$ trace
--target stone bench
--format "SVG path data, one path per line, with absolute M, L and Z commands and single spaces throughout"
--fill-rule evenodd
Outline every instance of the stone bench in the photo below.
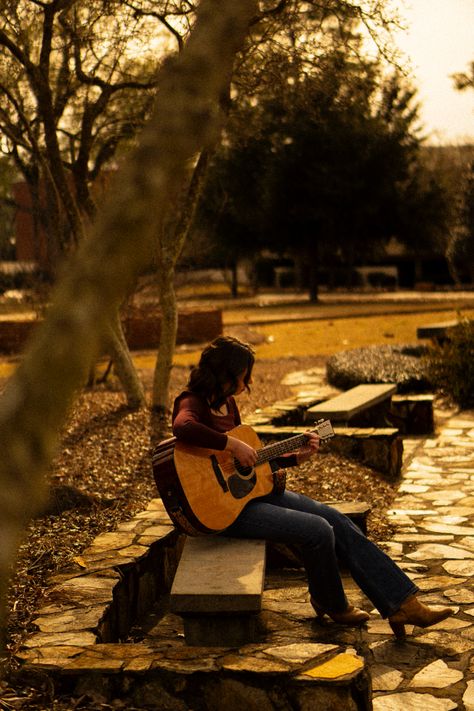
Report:
M 246 422 L 256 429 L 265 427 L 280 426 L 300 426 L 306 421 L 306 413 L 308 409 L 320 404 L 340 394 L 336 389 L 331 386 L 322 385 L 317 387 L 310 387 L 297 393 L 293 396 L 277 402 L 264 408 L 259 408 L 253 413 L 246 416 Z M 401 434 L 412 435 L 430 434 L 434 431 L 433 394 L 392 394 L 389 414 L 384 405 L 384 425 L 396 427 Z
M 185 640 L 189 646 L 222 646 L 237 647 L 254 641 L 257 633 L 257 617 L 261 609 L 266 560 L 266 542 L 261 540 L 238 539 L 221 536 L 203 536 L 199 537 L 186 537 L 181 557 L 170 593 L 170 610 L 183 617 Z M 366 533 L 366 519 L 371 507 L 364 502 L 337 502 L 330 504 L 350 517 Z M 286 558 L 280 549 L 277 555 Z
M 387 424 L 386 416 L 389 410 L 392 395 L 396 392 L 397 388 L 396 384 L 360 384 L 328 400 L 308 408 L 305 419 L 308 424 L 313 423 L 322 418 L 328 418 L 334 423 L 362 426 L 367 425 L 379 425 L 383 426 Z
M 390 415 L 389 419 L 393 426 L 397 427 L 401 434 L 410 435 L 425 435 L 434 433 L 434 411 L 433 406 L 434 398 L 434 394 L 397 394 L 392 397 Z
M 254 640 L 256 632 L 256 617 L 261 608 L 265 569 L 265 542 L 260 540 L 234 539 L 221 536 L 205 536 L 186 539 L 170 595 L 170 610 L 182 616 L 186 643 L 193 646 L 240 646 Z
M 453 329 L 459 322 L 458 320 L 454 319 L 448 321 L 424 325 L 417 328 L 417 337 L 420 339 L 429 339 L 437 343 L 443 343 L 449 336 L 449 331 Z

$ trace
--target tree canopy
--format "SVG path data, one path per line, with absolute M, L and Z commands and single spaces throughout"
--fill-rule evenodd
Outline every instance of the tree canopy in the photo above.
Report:
M 21 0 L 4 3 L 0 20 L 0 93 L 2 97 L 0 112 L 1 151 L 14 162 L 17 172 L 29 185 L 36 214 L 48 241 L 49 268 L 53 272 L 61 254 L 80 239 L 86 221 L 94 215 L 96 197 L 91 187 L 105 167 L 113 166 L 120 148 L 130 143 L 150 112 L 157 70 L 164 55 L 154 56 L 151 42 L 154 36 L 163 36 L 166 30 L 162 20 L 141 17 L 127 4 L 94 0 L 83 5 L 71 0 L 54 0 L 48 3 Z
M 362 41 L 355 31 L 353 17 L 349 14 L 347 36 L 340 43 L 314 57 L 310 72 L 307 60 L 298 63 L 286 52 L 279 53 L 278 74 L 255 98 L 243 97 L 232 118 L 225 143 L 215 159 L 202 218 L 212 231 L 221 249 L 225 239 L 227 253 L 242 253 L 265 246 L 303 258 L 309 273 L 311 296 L 316 299 L 318 267 L 336 262 L 354 263 L 358 254 L 376 250 L 393 235 L 409 237 L 404 227 L 408 222 L 409 204 L 405 201 L 409 192 L 418 210 L 422 201 L 435 202 L 436 193 L 419 179 L 416 169 L 420 141 L 415 90 L 394 70 L 389 75 L 385 64 L 357 53 Z M 272 63 L 277 64 L 277 54 L 272 54 Z

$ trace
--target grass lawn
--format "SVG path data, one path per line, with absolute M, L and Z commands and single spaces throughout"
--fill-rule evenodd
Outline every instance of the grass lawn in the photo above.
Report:
M 394 314 L 315 321 L 305 321 L 294 323 L 277 323 L 260 326 L 257 330 L 266 336 L 270 341 L 257 347 L 258 358 L 272 358 L 284 355 L 305 356 L 314 354 L 329 355 L 339 351 L 372 345 L 417 343 L 417 328 L 421 325 L 446 321 L 457 318 L 457 314 L 453 310 L 444 312 L 403 314 Z M 474 309 L 463 315 L 474 317 Z
M 266 342 L 256 346 L 257 359 L 271 359 L 294 356 L 329 355 L 344 350 L 372 345 L 417 343 L 417 326 L 455 319 L 458 315 L 454 308 L 450 310 L 418 313 L 388 314 L 373 316 L 355 316 L 348 318 L 279 322 L 250 326 L 252 330 L 266 337 Z M 199 357 L 200 349 L 175 354 L 175 364 L 188 365 L 195 363 Z M 462 315 L 474 318 L 474 309 L 464 310 Z
M 339 351 L 371 345 L 417 343 L 416 331 L 418 326 L 450 320 L 457 318 L 458 312 L 453 308 L 442 311 L 407 313 L 386 313 L 382 315 L 355 315 L 350 317 L 293 321 L 284 321 L 255 325 L 251 324 L 252 313 L 261 315 L 261 310 L 249 308 L 240 312 L 240 324 L 248 318 L 250 330 L 264 337 L 266 341 L 256 346 L 257 359 L 276 359 L 284 357 L 321 355 L 328 356 Z M 201 350 L 200 346 L 195 349 L 178 350 L 174 358 L 174 364 L 182 366 L 188 366 L 197 363 Z M 136 367 L 150 369 L 155 367 L 156 356 L 155 352 L 132 354 Z M 0 360 L 0 377 L 8 377 L 15 368 L 15 359 Z M 474 309 L 462 309 L 462 315 L 474 318 Z

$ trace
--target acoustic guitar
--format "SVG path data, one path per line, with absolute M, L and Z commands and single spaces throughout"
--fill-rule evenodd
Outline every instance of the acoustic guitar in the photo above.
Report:
M 187 445 L 173 437 L 158 444 L 153 453 L 152 462 L 155 481 L 165 507 L 176 527 L 189 535 L 200 535 L 220 532 L 232 524 L 248 502 L 284 487 L 284 473 L 272 470 L 271 461 L 282 455 L 296 450 L 306 442 L 306 434 L 293 436 L 285 440 L 263 446 L 256 432 L 249 425 L 240 425 L 226 433 L 252 446 L 258 452 L 255 467 L 245 467 L 228 451 L 215 450 Z M 334 432 L 329 420 L 321 420 L 312 431 L 317 432 L 322 441 L 332 437 Z

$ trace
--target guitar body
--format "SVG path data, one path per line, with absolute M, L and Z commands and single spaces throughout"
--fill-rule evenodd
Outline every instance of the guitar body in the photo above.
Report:
M 269 494 L 274 488 L 274 475 L 269 462 L 264 462 L 253 468 L 237 468 L 238 464 L 230 452 L 189 446 L 172 438 L 156 446 L 153 456 L 153 468 L 155 480 L 163 502 L 171 518 L 179 528 L 190 535 L 220 532 L 232 524 L 249 501 Z M 250 426 L 240 425 L 227 433 L 258 450 L 262 447 L 260 439 Z

